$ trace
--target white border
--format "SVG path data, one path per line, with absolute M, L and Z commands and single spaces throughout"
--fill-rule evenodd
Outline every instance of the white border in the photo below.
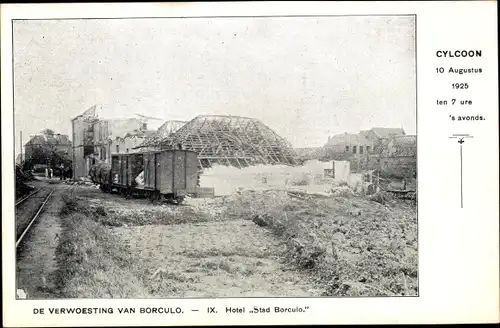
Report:
M 498 142 L 497 9 L 494 1 L 456 2 L 327 2 L 245 3 L 65 4 L 1 5 L 2 129 L 2 201 L 3 261 L 3 286 L 4 326 L 39 326 L 170 325 L 243 324 L 348 324 L 379 323 L 460 323 L 499 321 L 498 184 Z M 102 17 L 223 16 L 300 15 L 342 15 L 346 14 L 370 15 L 377 14 L 417 14 L 417 20 L 419 213 L 419 270 L 420 296 L 416 298 L 247 299 L 183 300 L 130 300 L 16 301 L 13 292 L 15 273 L 13 253 L 14 244 L 13 231 L 13 146 L 11 19 Z M 160 316 L 142 315 L 32 315 L 33 307 L 66 306 L 92 307 L 145 306 L 181 307 L 186 310 L 214 306 L 221 310 L 227 306 L 254 306 L 309 306 L 310 310 L 304 315 L 210 315 L 200 312 L 183 316 L 167 315 Z M 435 106 L 436 98 L 450 97 L 449 83 L 469 81 L 476 87 L 468 93 L 477 105 L 471 111 L 488 117 L 484 122 L 465 124 L 460 127 L 448 119 L 449 109 Z M 454 133 L 471 133 L 475 138 L 467 144 L 467 154 L 464 159 L 466 187 L 466 206 L 462 211 L 457 203 L 456 150 L 448 136 Z M 483 58 L 460 61 L 436 58 L 437 49 L 482 49 Z M 478 77 L 448 75 L 440 77 L 435 74 L 435 66 L 480 67 L 486 72 Z

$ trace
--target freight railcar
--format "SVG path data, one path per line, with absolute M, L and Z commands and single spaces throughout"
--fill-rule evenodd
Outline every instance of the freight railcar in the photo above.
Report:
M 101 189 L 105 192 L 110 192 L 115 190 L 127 197 L 129 197 L 135 194 L 148 196 L 153 201 L 159 201 L 164 199 L 179 204 L 183 202 L 185 195 L 195 193 L 199 180 L 198 162 L 197 153 L 189 150 L 165 150 L 158 151 L 124 154 L 114 154 L 111 158 L 111 166 L 97 168 L 92 179 L 95 183 L 99 183 Z
M 106 163 L 97 163 L 90 169 L 89 174 L 90 177 L 92 182 L 100 185 L 101 190 L 104 190 L 104 188 L 109 187 L 111 183 L 110 174 L 110 165 Z

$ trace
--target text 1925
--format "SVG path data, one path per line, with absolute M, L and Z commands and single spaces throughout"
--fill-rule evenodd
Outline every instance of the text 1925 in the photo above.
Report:
M 453 89 L 468 89 L 469 87 L 468 83 L 453 83 L 452 86 Z

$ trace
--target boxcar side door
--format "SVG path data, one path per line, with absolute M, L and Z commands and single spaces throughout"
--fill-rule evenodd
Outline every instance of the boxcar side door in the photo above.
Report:
M 198 160 L 197 153 L 188 151 L 185 155 L 186 155 L 186 169 L 185 167 L 186 175 L 186 189 L 187 193 L 195 193 L 197 189 L 198 171 Z
M 173 191 L 175 195 L 184 196 L 186 195 L 187 179 L 187 173 L 186 169 L 187 165 L 187 155 L 186 151 L 180 150 L 173 152 L 174 161 L 173 186 Z
M 161 154 L 163 153 L 154 153 L 154 166 L 155 186 L 155 190 L 160 191 L 161 193 L 162 173 L 162 167 Z
M 174 158 L 173 155 L 173 151 L 168 150 L 161 153 L 157 154 L 160 165 L 161 171 L 161 180 L 158 185 L 160 190 L 162 194 L 169 194 L 173 193 L 174 166 L 173 163 Z

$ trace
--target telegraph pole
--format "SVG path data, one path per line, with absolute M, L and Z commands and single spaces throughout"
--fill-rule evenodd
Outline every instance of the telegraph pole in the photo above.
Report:
M 21 156 L 20 161 L 21 163 L 20 164 L 24 163 L 23 162 L 23 146 L 22 133 L 22 129 L 20 132 L 20 149 L 21 153 L 19 154 L 21 154 L 20 158 Z

